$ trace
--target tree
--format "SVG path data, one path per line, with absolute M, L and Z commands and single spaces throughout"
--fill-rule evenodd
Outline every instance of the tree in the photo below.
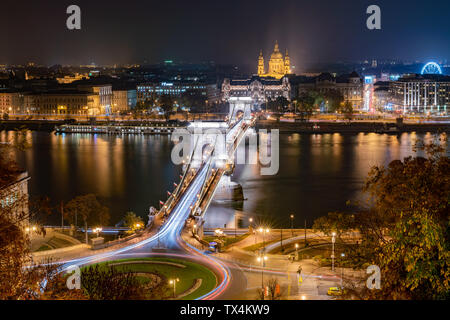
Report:
M 282 96 L 279 96 L 274 99 L 269 99 L 267 103 L 270 110 L 274 111 L 275 112 L 282 112 L 288 107 L 289 103 L 289 102 L 286 98 Z
M 204 112 L 204 111 L 206 107 L 206 96 L 202 95 L 199 91 L 195 90 L 187 90 L 181 94 L 180 101 L 180 105 L 185 106 L 191 109 L 192 112 L 198 112 L 196 113 Z
M 99 265 L 95 265 L 83 269 L 81 273 L 82 289 L 89 300 L 132 300 L 143 299 L 144 295 L 144 288 L 133 273 L 120 271 L 113 267 L 100 267 Z
M 365 287 L 357 293 L 362 299 L 448 299 L 450 287 L 449 203 L 450 195 L 450 159 L 442 153 L 444 148 L 431 144 L 423 147 L 427 152 L 427 157 L 407 157 L 403 161 L 397 160 L 393 161 L 387 166 L 374 166 L 369 173 L 364 189 L 369 196 L 369 208 L 354 215 L 354 220 L 342 227 L 359 231 L 362 243 L 357 246 L 347 246 L 348 254 L 346 255 L 355 267 L 365 265 L 376 265 L 381 269 L 382 290 L 370 290 Z M 332 225 L 336 219 L 332 218 L 328 223 Z M 320 220 L 317 225 L 325 225 Z M 355 295 L 355 290 L 348 291 Z
M 141 229 L 145 226 L 144 222 L 142 218 L 137 216 L 136 215 L 134 212 L 127 212 L 124 218 L 124 223 L 125 227 L 131 228 L 129 229 L 133 232 L 135 232 L 137 230 Z
M 346 119 L 351 120 L 353 117 L 353 112 L 354 112 L 352 104 L 348 101 L 345 101 L 342 106 L 340 110 L 345 116 Z
M 174 100 L 173 99 L 170 95 L 164 94 L 163 96 L 162 94 L 158 100 L 158 102 L 159 106 L 163 109 L 165 114 L 166 120 L 168 120 L 172 111 L 173 111 Z
M 332 112 L 332 113 L 340 111 L 343 101 L 344 103 L 344 98 L 340 91 L 336 90 L 329 90 L 324 94 L 322 98 L 326 103 L 328 107 L 328 112 Z
M 354 221 L 354 215 L 350 215 L 345 213 L 331 212 L 326 216 L 315 219 L 313 226 L 313 229 L 320 231 L 329 236 L 331 236 L 334 231 L 337 237 L 339 237 L 353 227 Z
M 305 92 L 307 93 L 303 93 L 299 96 L 297 98 L 294 102 L 297 112 L 300 116 L 302 120 L 306 120 L 309 119 L 314 111 L 315 107 L 315 99 L 314 95 L 310 93 L 312 92 Z
M 38 265 L 34 264 L 30 249 L 30 240 L 25 228 L 30 220 L 38 214 L 42 215 L 48 214 L 51 210 L 47 200 L 29 202 L 27 194 L 14 197 L 14 201 L 4 202 L 0 207 L 0 300 L 21 300 L 42 299 L 46 293 L 55 288 L 55 283 L 61 283 L 58 271 L 60 266 L 47 260 L 44 264 Z M 12 148 L 23 150 L 28 148 L 27 131 L 21 129 L 10 143 L 0 145 L 0 199 L 4 200 L 12 194 L 8 186 L 15 181 L 18 172 L 22 172 L 9 155 Z M 52 293 L 52 299 L 78 299 L 77 293 L 66 290 Z
M 281 297 L 281 289 L 277 279 L 275 278 L 271 278 L 267 281 L 266 285 L 268 290 L 268 296 L 269 300 L 279 300 Z
M 87 194 L 89 195 L 79 196 L 73 199 L 66 205 L 65 210 L 70 221 L 73 225 L 76 217 L 80 217 L 84 221 L 85 235 L 86 243 L 88 243 L 88 232 L 87 234 L 88 225 L 94 225 L 103 226 L 107 224 L 110 217 L 108 208 L 100 204 L 94 194 Z

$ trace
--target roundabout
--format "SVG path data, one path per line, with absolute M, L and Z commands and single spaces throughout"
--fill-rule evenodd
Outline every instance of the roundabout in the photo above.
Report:
M 108 261 L 96 264 L 100 269 L 109 268 L 115 268 L 117 271 L 125 273 L 133 273 L 138 281 L 148 290 L 150 290 L 159 285 L 163 285 L 162 295 L 153 299 L 162 300 L 172 299 L 179 300 L 192 300 L 197 299 L 214 290 L 217 285 L 217 278 L 215 274 L 203 265 L 191 260 L 181 259 L 177 257 L 148 257 L 144 258 L 132 258 Z M 174 281 L 176 281 L 176 285 L 174 287 Z M 89 268 L 87 266 L 82 269 Z

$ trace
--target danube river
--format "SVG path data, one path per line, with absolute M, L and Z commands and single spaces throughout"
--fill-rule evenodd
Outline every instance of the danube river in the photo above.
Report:
M 394 135 L 370 133 L 366 134 L 345 135 L 337 134 L 280 134 L 280 168 L 278 174 L 273 176 L 261 176 L 259 165 L 238 165 L 231 180 L 242 184 L 245 201 L 238 203 L 213 203 L 207 213 L 207 227 L 234 227 L 235 213 L 240 226 L 247 225 L 249 217 L 273 226 L 290 226 L 289 214 L 295 214 L 295 226 L 303 226 L 305 218 L 309 227 L 314 219 L 331 211 L 343 211 L 350 212 L 355 208 L 345 205 L 348 200 L 357 200 L 362 198 L 361 188 L 371 166 L 387 164 L 392 160 L 414 155 L 413 147 L 417 139 L 431 139 L 431 134 L 423 135 L 408 133 Z M 27 136 L 31 146 L 26 151 L 15 151 L 13 155 L 21 166 L 27 169 L 30 175 L 30 193 L 33 197 L 48 196 L 55 204 L 62 200 L 67 201 L 78 195 L 93 193 L 111 209 L 111 224 L 117 223 L 127 211 L 132 211 L 143 217 L 147 215 L 150 206 L 158 206 L 159 200 L 165 200 L 168 192 L 174 189 L 173 182 L 178 183 L 182 168 L 172 163 L 170 157 L 173 144 L 168 136 L 70 134 L 60 135 L 44 132 L 32 132 Z M 0 141 L 14 138 L 15 132 L 1 132 Z M 59 223 L 59 217 L 55 215 L 50 223 Z

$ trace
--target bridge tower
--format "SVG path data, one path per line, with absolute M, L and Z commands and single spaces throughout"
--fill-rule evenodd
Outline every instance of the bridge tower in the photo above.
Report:
M 253 99 L 250 97 L 237 96 L 233 96 L 228 99 L 230 107 L 229 118 L 230 119 L 234 119 L 240 111 L 241 113 L 242 111 L 244 121 L 246 120 L 250 120 L 251 118 L 251 108 L 253 103 Z

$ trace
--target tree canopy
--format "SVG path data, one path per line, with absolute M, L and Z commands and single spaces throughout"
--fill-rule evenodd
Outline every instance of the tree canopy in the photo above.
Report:
M 326 233 L 333 229 L 340 235 L 347 230 L 355 230 L 359 232 L 362 242 L 356 246 L 345 245 L 345 241 L 340 240 L 348 252 L 347 256 L 354 266 L 375 265 L 379 266 L 381 271 L 381 290 L 370 290 L 365 288 L 358 293 L 362 298 L 377 299 L 448 299 L 450 286 L 449 204 L 450 194 L 450 161 L 441 148 L 432 144 L 426 147 L 428 157 L 407 157 L 403 161 L 394 160 L 387 166 L 374 166 L 370 171 L 363 190 L 369 195 L 367 210 L 362 210 L 353 216 L 345 217 L 341 214 L 330 214 L 328 217 L 317 219 L 314 227 Z

